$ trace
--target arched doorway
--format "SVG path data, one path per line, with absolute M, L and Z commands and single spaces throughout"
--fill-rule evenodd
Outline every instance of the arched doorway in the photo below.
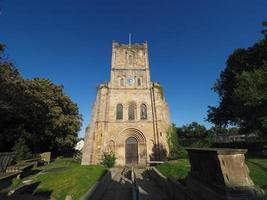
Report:
M 135 155 L 135 162 L 132 163 L 142 166 L 146 166 L 147 162 L 147 152 L 146 139 L 143 133 L 139 130 L 135 128 L 127 128 L 123 130 L 119 132 L 120 133 L 115 136 L 117 137 L 113 139 L 115 143 L 116 161 L 116 165 L 119 166 L 131 165 L 132 162 L 128 161 L 131 160 L 126 157 L 130 158 L 131 156 L 126 154 L 128 153 L 127 152 L 131 153 L 130 149 L 128 152 L 128 148 L 131 146 L 130 144 L 127 148 L 127 143 L 132 143 L 133 143 L 132 146 L 135 146 L 135 153 L 132 155 Z M 129 138 L 133 138 L 134 139 L 130 139 Z M 130 140 L 127 142 L 128 139 L 129 139 Z M 135 142 L 136 145 L 134 145 Z
M 138 163 L 138 143 L 137 139 L 133 137 L 128 137 L 130 138 L 127 138 L 125 146 L 125 151 L 126 165 L 137 165 Z

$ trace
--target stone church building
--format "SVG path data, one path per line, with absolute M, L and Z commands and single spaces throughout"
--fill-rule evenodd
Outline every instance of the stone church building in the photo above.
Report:
M 99 85 L 95 102 L 93 107 L 90 125 L 86 128 L 85 142 L 83 150 L 82 164 L 85 165 L 99 163 L 103 152 L 114 152 L 116 157 L 116 165 L 122 166 L 127 165 L 146 165 L 149 161 L 156 160 L 160 160 L 168 154 L 167 131 L 171 124 L 170 122 L 168 106 L 164 98 L 161 86 L 157 83 L 150 82 L 150 70 L 147 43 L 137 44 L 121 44 L 113 41 L 112 46 L 112 57 L 109 83 Z

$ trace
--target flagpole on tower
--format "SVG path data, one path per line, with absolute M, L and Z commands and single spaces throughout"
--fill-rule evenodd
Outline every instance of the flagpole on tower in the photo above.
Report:
M 129 47 L 131 47 L 131 33 L 129 31 Z

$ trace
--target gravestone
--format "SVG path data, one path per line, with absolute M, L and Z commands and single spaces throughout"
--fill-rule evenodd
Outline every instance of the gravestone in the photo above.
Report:
M 15 154 L 12 152 L 3 152 L 1 153 L 0 154 L 0 172 L 5 172 L 6 169 L 8 165 L 10 165 L 13 160 L 13 158 Z
M 191 166 L 191 170 L 186 180 L 186 186 L 195 194 L 201 199 L 210 200 L 244 200 L 263 199 L 264 191 L 258 187 L 254 185 L 254 184 L 249 175 L 249 170 L 245 162 L 245 153 L 248 151 L 244 149 L 232 149 L 210 148 L 187 148 L 189 156 Z

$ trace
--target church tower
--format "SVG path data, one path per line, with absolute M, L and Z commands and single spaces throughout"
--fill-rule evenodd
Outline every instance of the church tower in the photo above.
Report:
M 99 163 L 103 152 L 111 152 L 115 153 L 116 158 L 116 165 L 124 166 L 125 165 L 145 165 L 152 160 L 162 160 L 168 155 L 167 131 L 170 126 L 169 113 L 167 104 L 164 98 L 161 86 L 157 83 L 150 82 L 150 71 L 148 55 L 148 46 L 146 42 L 141 44 L 121 44 L 113 41 L 112 46 L 112 56 L 110 78 L 109 84 L 101 84 L 98 88 L 96 100 L 93 107 L 90 125 L 86 128 L 85 142 L 83 150 L 82 164 L 95 164 Z

